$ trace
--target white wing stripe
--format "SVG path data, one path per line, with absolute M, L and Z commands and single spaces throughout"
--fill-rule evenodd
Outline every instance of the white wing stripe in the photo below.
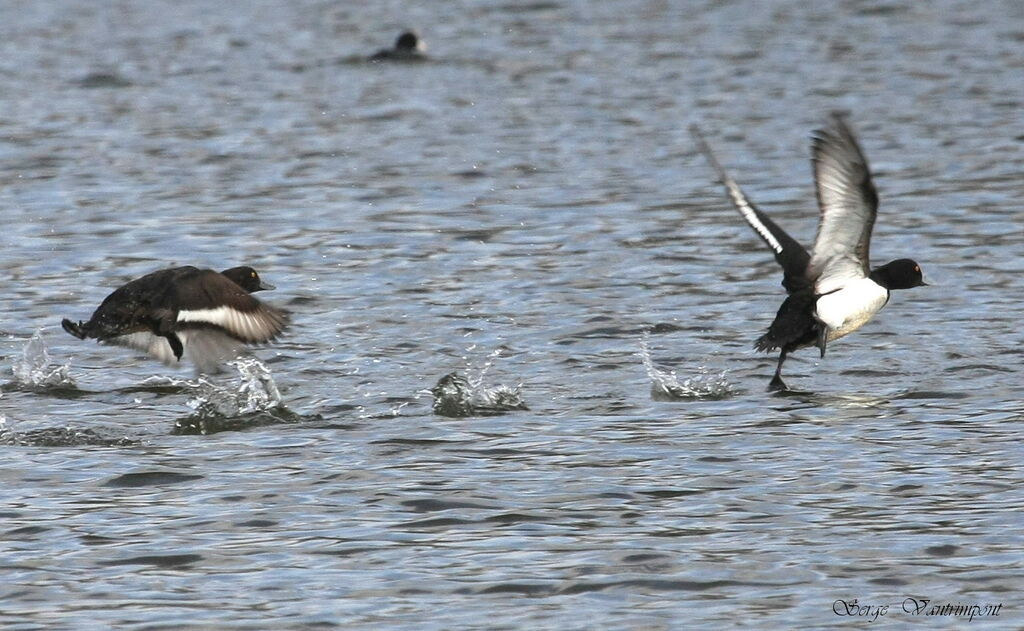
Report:
M 734 204 L 751 227 L 766 241 L 776 254 L 781 254 L 783 251 L 783 247 L 774 236 L 759 220 L 755 212 L 741 191 L 731 182 L 727 182 L 726 185 Z
M 772 248 L 776 255 L 782 254 L 784 248 L 768 228 L 761 223 L 755 210 L 738 185 L 725 170 L 718 161 L 712 149 L 708 144 L 697 126 L 691 125 L 690 130 L 698 144 L 699 149 L 704 153 L 708 161 L 716 172 L 720 180 L 727 190 L 729 196 L 737 209 L 747 222 L 768 245 Z
M 177 322 L 203 322 L 227 328 L 231 328 L 240 312 L 229 307 L 222 306 L 211 309 L 187 310 L 179 310 L 177 318 Z
M 262 309 L 255 312 L 243 312 L 227 306 L 222 306 L 210 309 L 180 310 L 176 321 L 180 323 L 189 322 L 206 323 L 219 327 L 240 337 L 255 342 L 263 342 L 273 338 L 282 330 L 283 319 L 274 312 Z

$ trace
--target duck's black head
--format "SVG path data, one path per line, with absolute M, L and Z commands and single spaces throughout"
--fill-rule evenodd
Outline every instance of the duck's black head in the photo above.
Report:
M 920 266 L 914 261 L 910 259 L 899 259 L 890 262 L 873 270 L 870 275 L 871 279 L 887 289 L 906 289 L 926 285 Z
M 416 34 L 411 31 L 404 31 L 397 39 L 395 45 L 395 50 L 406 52 L 412 52 L 417 50 L 419 46 L 419 40 Z
M 275 286 L 269 284 L 261 280 L 258 274 L 253 268 L 246 266 L 239 266 L 221 272 L 221 274 L 237 284 L 249 293 L 253 293 L 257 291 L 275 289 Z

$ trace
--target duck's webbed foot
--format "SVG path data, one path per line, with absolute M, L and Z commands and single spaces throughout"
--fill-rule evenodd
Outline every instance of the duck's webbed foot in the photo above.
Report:
M 62 328 L 67 332 L 77 338 L 82 340 L 86 339 L 86 334 L 83 328 L 84 323 L 80 321 L 76 323 L 66 318 L 62 320 Z
M 767 389 L 770 392 L 785 391 L 789 389 L 782 379 L 781 376 L 781 370 L 787 355 L 787 350 L 783 349 L 780 354 L 775 373 Z
M 183 344 L 175 333 L 171 332 L 163 335 L 168 342 L 177 360 L 180 361 L 183 354 Z

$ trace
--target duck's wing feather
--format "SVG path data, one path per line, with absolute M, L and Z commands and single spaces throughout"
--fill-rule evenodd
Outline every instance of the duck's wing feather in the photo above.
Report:
M 221 306 L 210 309 L 187 310 L 183 309 L 178 311 L 175 328 L 180 331 L 196 329 L 216 328 L 235 339 L 246 344 L 258 344 L 268 342 L 276 338 L 286 327 L 288 320 L 288 313 L 258 302 L 253 308 L 244 310 L 231 306 Z
M 262 303 L 228 278 L 212 270 L 202 270 L 194 276 L 180 279 L 171 286 L 154 307 L 176 310 L 173 320 L 173 328 L 178 331 L 215 328 L 243 343 L 250 344 L 262 343 L 274 340 L 284 329 L 289 321 L 287 312 Z
M 811 258 L 806 249 L 753 204 L 740 187 L 719 163 L 711 148 L 696 125 L 691 125 L 690 130 L 699 148 L 716 172 L 731 201 L 744 219 L 773 252 L 776 260 L 783 269 L 784 273 L 783 285 L 790 294 L 809 286 L 806 273 Z
M 188 359 L 193 362 L 198 373 L 213 374 L 221 371 L 224 364 L 238 356 L 244 347 L 243 343 L 223 332 L 212 328 L 180 331 L 176 333 L 184 348 L 183 360 Z M 103 343 L 126 347 L 145 353 L 169 366 L 179 366 L 179 362 L 166 338 L 147 332 L 136 332 L 104 339 Z
M 221 372 L 225 363 L 236 358 L 244 350 L 244 344 L 233 337 L 217 329 L 194 329 L 180 331 L 176 333 L 181 340 L 184 347 L 183 359 L 189 359 L 193 362 L 198 373 L 211 374 Z
M 866 277 L 870 273 L 869 252 L 871 235 L 877 212 L 878 196 L 872 180 L 868 164 L 852 132 L 841 114 L 833 113 L 827 126 L 814 134 L 812 144 L 812 160 L 821 217 L 807 275 L 819 295 L 838 289 L 851 280 Z
M 130 348 L 145 353 L 167 365 L 172 366 L 177 364 L 178 360 L 166 338 L 155 335 L 147 331 L 140 331 L 131 333 L 109 337 L 101 340 L 102 343 L 115 345 Z

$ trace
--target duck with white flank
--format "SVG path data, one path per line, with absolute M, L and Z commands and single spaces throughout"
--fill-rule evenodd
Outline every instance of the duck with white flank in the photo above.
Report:
M 886 304 L 893 289 L 906 289 L 925 285 L 920 266 L 911 259 L 897 259 L 873 270 L 869 266 L 869 245 L 879 203 L 867 162 L 851 130 L 840 114 L 833 114 L 825 128 L 814 133 L 812 144 L 812 162 L 821 217 L 812 254 L 808 252 L 753 204 L 718 162 L 697 127 L 690 128 L 700 148 L 717 173 L 735 207 L 763 241 L 771 248 L 784 273 L 782 284 L 789 294 L 766 333 L 755 342 L 755 349 L 762 351 L 780 350 L 779 360 L 768 390 L 787 390 L 781 376 L 782 366 L 788 354 L 800 348 L 816 345 L 824 358 L 827 344 L 862 327 Z
M 200 372 L 217 372 L 222 363 L 235 357 L 244 345 L 265 343 L 275 339 L 288 324 L 288 314 L 284 311 L 264 304 L 252 296 L 252 292 L 275 288 L 263 281 L 252 267 L 235 267 L 219 273 L 213 270 L 186 266 L 157 271 L 127 283 L 107 296 L 87 322 L 62 321 L 62 328 L 79 339 L 95 338 L 100 342 L 124 346 L 144 352 L 169 365 L 179 362 L 186 353 Z

